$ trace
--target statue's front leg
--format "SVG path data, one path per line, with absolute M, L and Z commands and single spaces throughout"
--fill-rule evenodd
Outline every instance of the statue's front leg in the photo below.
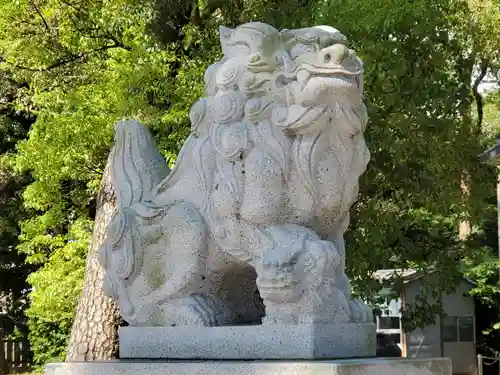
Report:
M 352 299 L 351 296 L 351 286 L 345 271 L 345 262 L 342 262 L 341 267 L 338 268 L 337 273 L 337 277 L 339 288 L 342 291 L 349 302 L 349 311 L 350 321 L 354 323 L 373 323 L 373 311 L 367 304 L 360 300 Z M 332 240 L 338 248 L 342 258 L 345 259 L 345 242 L 342 233 L 332 236 Z

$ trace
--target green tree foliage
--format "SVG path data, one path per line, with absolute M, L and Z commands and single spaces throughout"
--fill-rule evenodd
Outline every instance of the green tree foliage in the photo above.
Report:
M 26 218 L 27 213 L 22 204 L 21 195 L 24 188 L 31 182 L 27 174 L 17 175 L 12 171 L 12 157 L 15 150 L 16 143 L 26 137 L 27 132 L 34 120 L 33 116 L 28 112 L 18 110 L 16 104 L 20 94 L 27 84 L 17 82 L 6 72 L 0 70 L 0 306 L 7 312 L 0 315 L 0 325 L 6 334 L 12 334 L 16 328 L 18 332 L 25 334 L 25 320 L 24 311 L 27 301 L 28 286 L 26 282 L 26 278 L 32 268 L 24 262 L 25 257 L 17 251 L 18 238 L 20 231 L 19 222 Z
M 476 287 L 470 292 L 478 300 L 482 302 L 485 313 L 492 317 L 482 328 L 483 334 L 479 343 L 484 348 L 500 351 L 500 282 L 499 277 L 500 263 L 498 247 L 498 207 L 497 196 L 493 195 L 484 202 L 483 215 L 484 219 L 468 242 L 475 252 L 463 261 L 464 271 L 468 277 L 476 282 Z M 500 131 L 500 90 L 494 89 L 484 95 L 482 127 L 482 139 L 488 147 L 497 144 Z M 495 178 L 493 174 L 490 184 L 495 184 Z M 497 166 L 497 174 L 499 173 Z
M 492 88 L 491 91 L 487 92 L 483 101 L 484 105 L 482 125 L 482 135 L 484 140 L 483 142 L 489 146 L 494 145 L 496 141 L 500 136 L 500 89 L 496 89 Z
M 430 304 L 424 297 L 452 289 L 461 275 L 460 260 L 468 259 L 472 248 L 457 240 L 457 222 L 465 216 L 477 223 L 485 195 L 494 193 L 486 188 L 493 173 L 476 158 L 483 150 L 475 108 L 475 70 L 487 64 L 486 70 L 493 72 L 497 45 L 488 34 L 498 21 L 490 7 L 486 12 L 483 3 L 454 0 L 377 0 L 348 2 L 336 0 L 201 0 L 197 1 L 139 0 L 0 0 L 0 65 L 18 81 L 29 83 L 16 102 L 19 107 L 38 115 L 27 140 L 18 143 L 14 164 L 18 172 L 29 171 L 34 180 L 23 193 L 24 204 L 33 214 L 23 222 L 19 248 L 39 270 L 28 277 L 33 289 L 29 314 L 33 348 L 38 362 L 62 357 L 81 284 L 97 189 L 113 134 L 113 125 L 119 118 L 137 118 L 146 123 L 155 135 L 160 148 L 167 160 L 173 163 L 178 149 L 189 130 L 187 110 L 202 93 L 203 69 L 219 56 L 218 25 L 232 26 L 251 20 L 261 20 L 279 27 L 298 27 L 319 23 L 335 26 L 351 39 L 366 65 L 365 86 L 371 121 L 366 135 L 373 159 L 362 181 L 362 198 L 353 211 L 353 224 L 348 235 L 349 271 L 359 294 L 370 296 L 381 286 L 371 281 L 371 271 L 380 268 L 416 268 L 424 273 L 427 286 L 420 301 L 407 314 L 407 321 L 422 325 L 440 312 L 439 306 Z M 460 181 L 465 180 L 472 194 L 464 194 Z
M 333 24 L 347 34 L 364 60 L 366 67 L 365 91 L 371 121 L 366 136 L 372 155 L 372 163 L 362 179 L 361 200 L 354 209 L 352 229 L 349 233 L 349 269 L 354 277 L 357 289 L 369 295 L 381 286 L 365 282 L 370 272 L 378 268 L 415 268 L 424 274 L 425 285 L 419 299 L 405 314 L 407 328 L 428 323 L 441 311 L 439 303 L 429 304 L 429 298 L 453 289 L 462 275 L 460 260 L 469 257 L 474 249 L 458 241 L 458 221 L 466 217 L 476 223 L 483 219 L 484 198 L 492 195 L 495 177 L 490 169 L 480 164 L 478 157 L 485 147 L 480 141 L 481 129 L 473 118 L 475 69 L 493 50 L 488 51 L 480 44 L 489 39 L 477 26 L 478 15 L 466 2 L 450 0 L 344 2 L 329 0 L 317 7 L 317 22 Z M 465 194 L 460 184 L 465 178 L 471 194 Z

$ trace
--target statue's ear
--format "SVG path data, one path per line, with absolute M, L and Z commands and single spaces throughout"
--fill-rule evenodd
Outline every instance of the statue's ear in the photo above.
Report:
M 231 37 L 231 32 L 232 34 L 233 29 L 229 28 L 225 26 L 221 25 L 219 28 L 220 41 L 221 43 L 222 44 Z
M 231 37 L 234 30 L 230 28 L 221 25 L 219 28 L 219 35 L 220 43 L 224 57 L 225 57 L 229 58 L 234 56 L 232 55 L 235 55 L 234 49 L 236 49 L 231 44 Z

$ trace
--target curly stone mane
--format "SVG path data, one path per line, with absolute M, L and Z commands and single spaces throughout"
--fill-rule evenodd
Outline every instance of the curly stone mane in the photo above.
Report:
M 195 173 L 199 184 L 197 201 L 213 231 L 218 232 L 217 222 L 222 219 L 240 220 L 259 225 L 281 220 L 310 226 L 314 216 L 324 217 L 328 224 L 324 231 L 341 230 L 348 211 L 357 193 L 357 179 L 364 170 L 369 156 L 362 134 L 367 122 L 366 108 L 360 99 L 336 95 L 330 104 L 321 98 L 329 94 L 326 89 L 316 87 L 315 82 L 322 74 L 322 68 L 301 58 L 313 52 L 337 43 L 344 43 L 346 38 L 335 30 L 307 29 L 280 32 L 267 25 L 252 23 L 234 30 L 221 28 L 221 41 L 225 57 L 208 68 L 205 75 L 205 97 L 194 103 L 190 113 L 192 132 L 180 153 L 179 162 L 169 176 L 157 186 L 155 193 L 166 201 L 168 196 L 176 197 L 171 191 L 179 192 L 174 186 L 182 183 L 184 175 Z M 293 206 L 294 194 L 299 188 L 303 194 L 302 200 L 307 200 L 311 211 L 297 215 Z M 335 183 L 330 186 L 329 200 L 325 201 L 318 175 L 328 174 Z M 350 71 L 348 78 L 357 83 L 357 92 L 362 92 L 362 71 L 360 66 Z M 332 78 L 331 92 L 345 84 L 346 78 Z M 335 167 L 325 170 L 320 163 L 326 156 Z M 242 33 L 241 28 L 256 35 L 253 44 Z M 345 51 L 354 64 L 360 60 Z M 264 184 L 261 180 L 261 175 L 268 179 Z M 309 96 L 305 101 L 304 92 Z

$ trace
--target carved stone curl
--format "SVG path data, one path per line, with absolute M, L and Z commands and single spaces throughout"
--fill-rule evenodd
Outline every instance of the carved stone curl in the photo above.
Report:
M 244 324 L 363 323 L 372 321 L 371 310 L 360 302 L 351 300 L 349 283 L 345 274 L 344 233 L 349 223 L 349 210 L 358 193 L 358 178 L 364 171 L 370 156 L 362 135 L 367 122 L 366 109 L 362 101 L 362 63 L 346 45 L 346 38 L 337 30 L 326 26 L 282 31 L 256 21 L 233 29 L 221 28 L 222 60 L 210 66 L 205 75 L 205 95 L 191 108 L 192 133 L 185 142 L 172 172 L 157 152 L 152 137 L 138 122 L 120 122 L 116 127 L 116 145 L 113 152 L 113 174 L 119 209 L 110 226 L 100 259 L 106 273 L 106 293 L 118 301 L 123 318 L 131 325 L 142 326 L 200 325 L 207 326 Z

